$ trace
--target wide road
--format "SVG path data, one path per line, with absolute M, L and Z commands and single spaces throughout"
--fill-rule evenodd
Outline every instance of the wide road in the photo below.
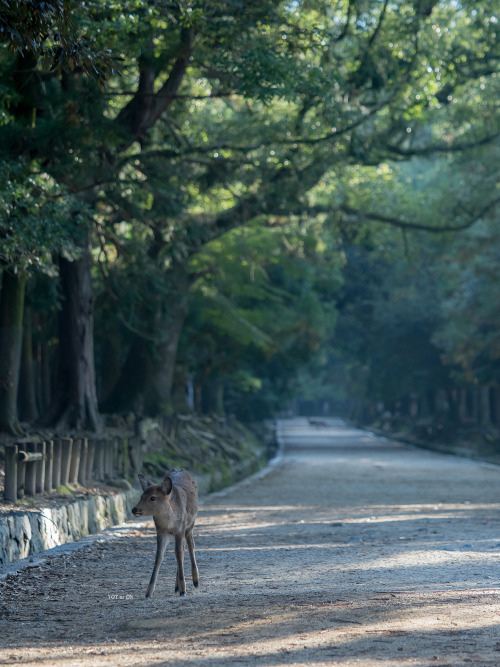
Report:
M 115 539 L 97 542 L 76 553 L 52 557 L 0 584 L 0 662 L 41 667 L 57 665 L 194 665 L 198 666 L 343 665 L 500 665 L 500 467 L 420 450 L 349 428 L 337 420 L 290 419 L 279 423 L 285 450 L 284 459 L 262 478 L 250 480 L 222 495 L 208 496 L 200 512 L 196 533 L 200 588 L 195 591 L 189 581 L 185 599 L 174 595 L 175 560 L 170 550 L 163 564 L 154 599 L 143 599 L 154 559 L 155 535 L 150 523 L 132 523 L 115 532 Z

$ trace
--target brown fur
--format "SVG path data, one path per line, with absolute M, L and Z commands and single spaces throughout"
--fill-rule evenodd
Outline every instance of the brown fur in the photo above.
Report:
M 173 470 L 166 474 L 161 484 L 156 484 L 148 477 L 142 473 L 138 475 L 143 491 L 141 498 L 137 505 L 132 510 L 133 516 L 153 516 L 157 532 L 157 548 L 154 568 L 146 594 L 147 599 L 153 596 L 159 569 L 163 559 L 169 534 L 173 535 L 175 540 L 175 552 L 177 563 L 177 573 L 175 591 L 179 591 L 181 596 L 185 595 L 186 589 L 183 564 L 186 542 L 189 550 L 192 569 L 193 586 L 198 587 L 199 578 L 195 555 L 195 547 L 192 533 L 198 509 L 198 487 L 195 478 L 188 472 L 184 470 Z

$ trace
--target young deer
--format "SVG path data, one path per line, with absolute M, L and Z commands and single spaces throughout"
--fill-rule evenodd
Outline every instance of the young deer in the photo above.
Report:
M 157 548 L 155 562 L 150 582 L 146 594 L 146 598 L 152 597 L 155 587 L 159 569 L 163 559 L 169 534 L 175 537 L 175 554 L 177 562 L 177 573 L 175 591 L 179 591 L 181 596 L 185 596 L 186 588 L 183 564 L 184 560 L 185 546 L 187 542 L 192 568 L 192 577 L 194 586 L 198 588 L 199 576 L 195 556 L 195 547 L 192 533 L 198 509 L 198 487 L 195 478 L 185 470 L 171 470 L 164 478 L 160 484 L 156 484 L 142 472 L 138 476 L 143 492 L 140 501 L 132 510 L 133 516 L 153 516 L 157 532 Z

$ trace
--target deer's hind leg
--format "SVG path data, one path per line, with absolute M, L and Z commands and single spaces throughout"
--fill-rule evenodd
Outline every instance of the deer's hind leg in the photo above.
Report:
M 184 534 L 180 534 L 175 536 L 175 554 L 177 562 L 177 572 L 175 592 L 179 592 L 180 596 L 184 596 L 186 592 L 186 587 L 184 573 L 184 569 L 183 565 L 185 549 L 185 538 Z
M 199 582 L 199 574 L 196 561 L 195 554 L 195 544 L 192 532 L 192 529 L 186 531 L 186 539 L 188 547 L 191 562 L 192 574 L 193 585 L 198 588 Z

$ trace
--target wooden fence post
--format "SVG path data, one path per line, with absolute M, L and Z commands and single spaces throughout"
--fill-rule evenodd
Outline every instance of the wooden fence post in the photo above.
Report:
M 45 473 L 44 490 L 49 493 L 53 487 L 53 465 L 54 451 L 53 442 L 54 441 L 50 440 L 45 443 L 46 462 L 45 469 Z
M 87 482 L 87 472 L 88 450 L 88 442 L 87 438 L 82 438 L 81 442 L 80 453 L 80 463 L 78 473 L 78 483 L 84 486 Z
M 120 464 L 122 476 L 126 479 L 130 478 L 129 477 L 129 465 L 128 442 L 128 437 L 123 437 L 121 442 L 120 455 Z
M 28 461 L 25 465 L 25 486 L 26 494 L 32 496 L 36 495 L 36 473 L 37 461 Z M 36 445 L 33 443 L 25 443 L 24 446 L 26 452 L 36 452 Z
M 53 440 L 53 461 L 52 476 L 53 488 L 56 489 L 61 486 L 61 441 L 60 437 Z
M 96 449 L 95 454 L 95 463 L 94 467 L 96 474 L 95 479 L 102 482 L 104 480 L 105 472 L 105 440 L 98 440 L 95 445 Z
M 71 484 L 78 484 L 78 474 L 80 465 L 81 449 L 81 445 L 82 441 L 80 438 L 73 441 L 71 459 L 69 476 L 69 480 Z
M 25 494 L 25 488 L 26 466 L 26 462 L 18 460 L 17 483 L 17 495 L 18 499 L 22 499 Z
M 42 454 L 42 459 L 36 463 L 36 493 L 38 494 L 44 492 L 45 488 L 46 462 L 46 442 L 41 442 L 36 444 L 36 451 Z
M 93 475 L 96 449 L 96 440 L 92 439 L 88 441 L 87 467 L 86 474 L 86 484 L 89 485 L 95 478 L 94 473 Z
M 64 437 L 61 440 L 61 485 L 66 486 L 69 480 L 71 460 L 72 450 L 72 446 L 73 442 L 72 438 Z
M 17 462 L 18 449 L 17 444 L 5 445 L 5 479 L 4 498 L 13 502 L 16 502 L 18 485 L 17 479 L 18 469 L 18 460 Z
M 102 481 L 104 481 L 110 477 L 110 473 L 112 465 L 112 441 L 107 439 L 102 441 L 102 445 L 104 453 L 103 460 L 103 476 Z
M 134 436 L 130 441 L 130 448 L 129 453 L 132 465 L 132 476 L 136 475 L 140 472 L 142 467 L 141 444 L 141 438 Z
M 39 442 L 31 442 L 5 445 L 5 480 L 4 499 L 15 502 L 26 495 L 33 496 L 70 484 L 88 484 L 94 479 L 104 482 L 119 476 L 128 478 L 140 470 L 142 462 L 141 440 L 134 436 L 130 437 L 124 436 L 96 441 L 85 438 L 74 439 L 65 437 Z
M 113 454 L 111 477 L 115 478 L 119 475 L 120 465 L 120 451 L 119 442 L 118 438 L 113 438 L 112 443 L 112 456 Z

